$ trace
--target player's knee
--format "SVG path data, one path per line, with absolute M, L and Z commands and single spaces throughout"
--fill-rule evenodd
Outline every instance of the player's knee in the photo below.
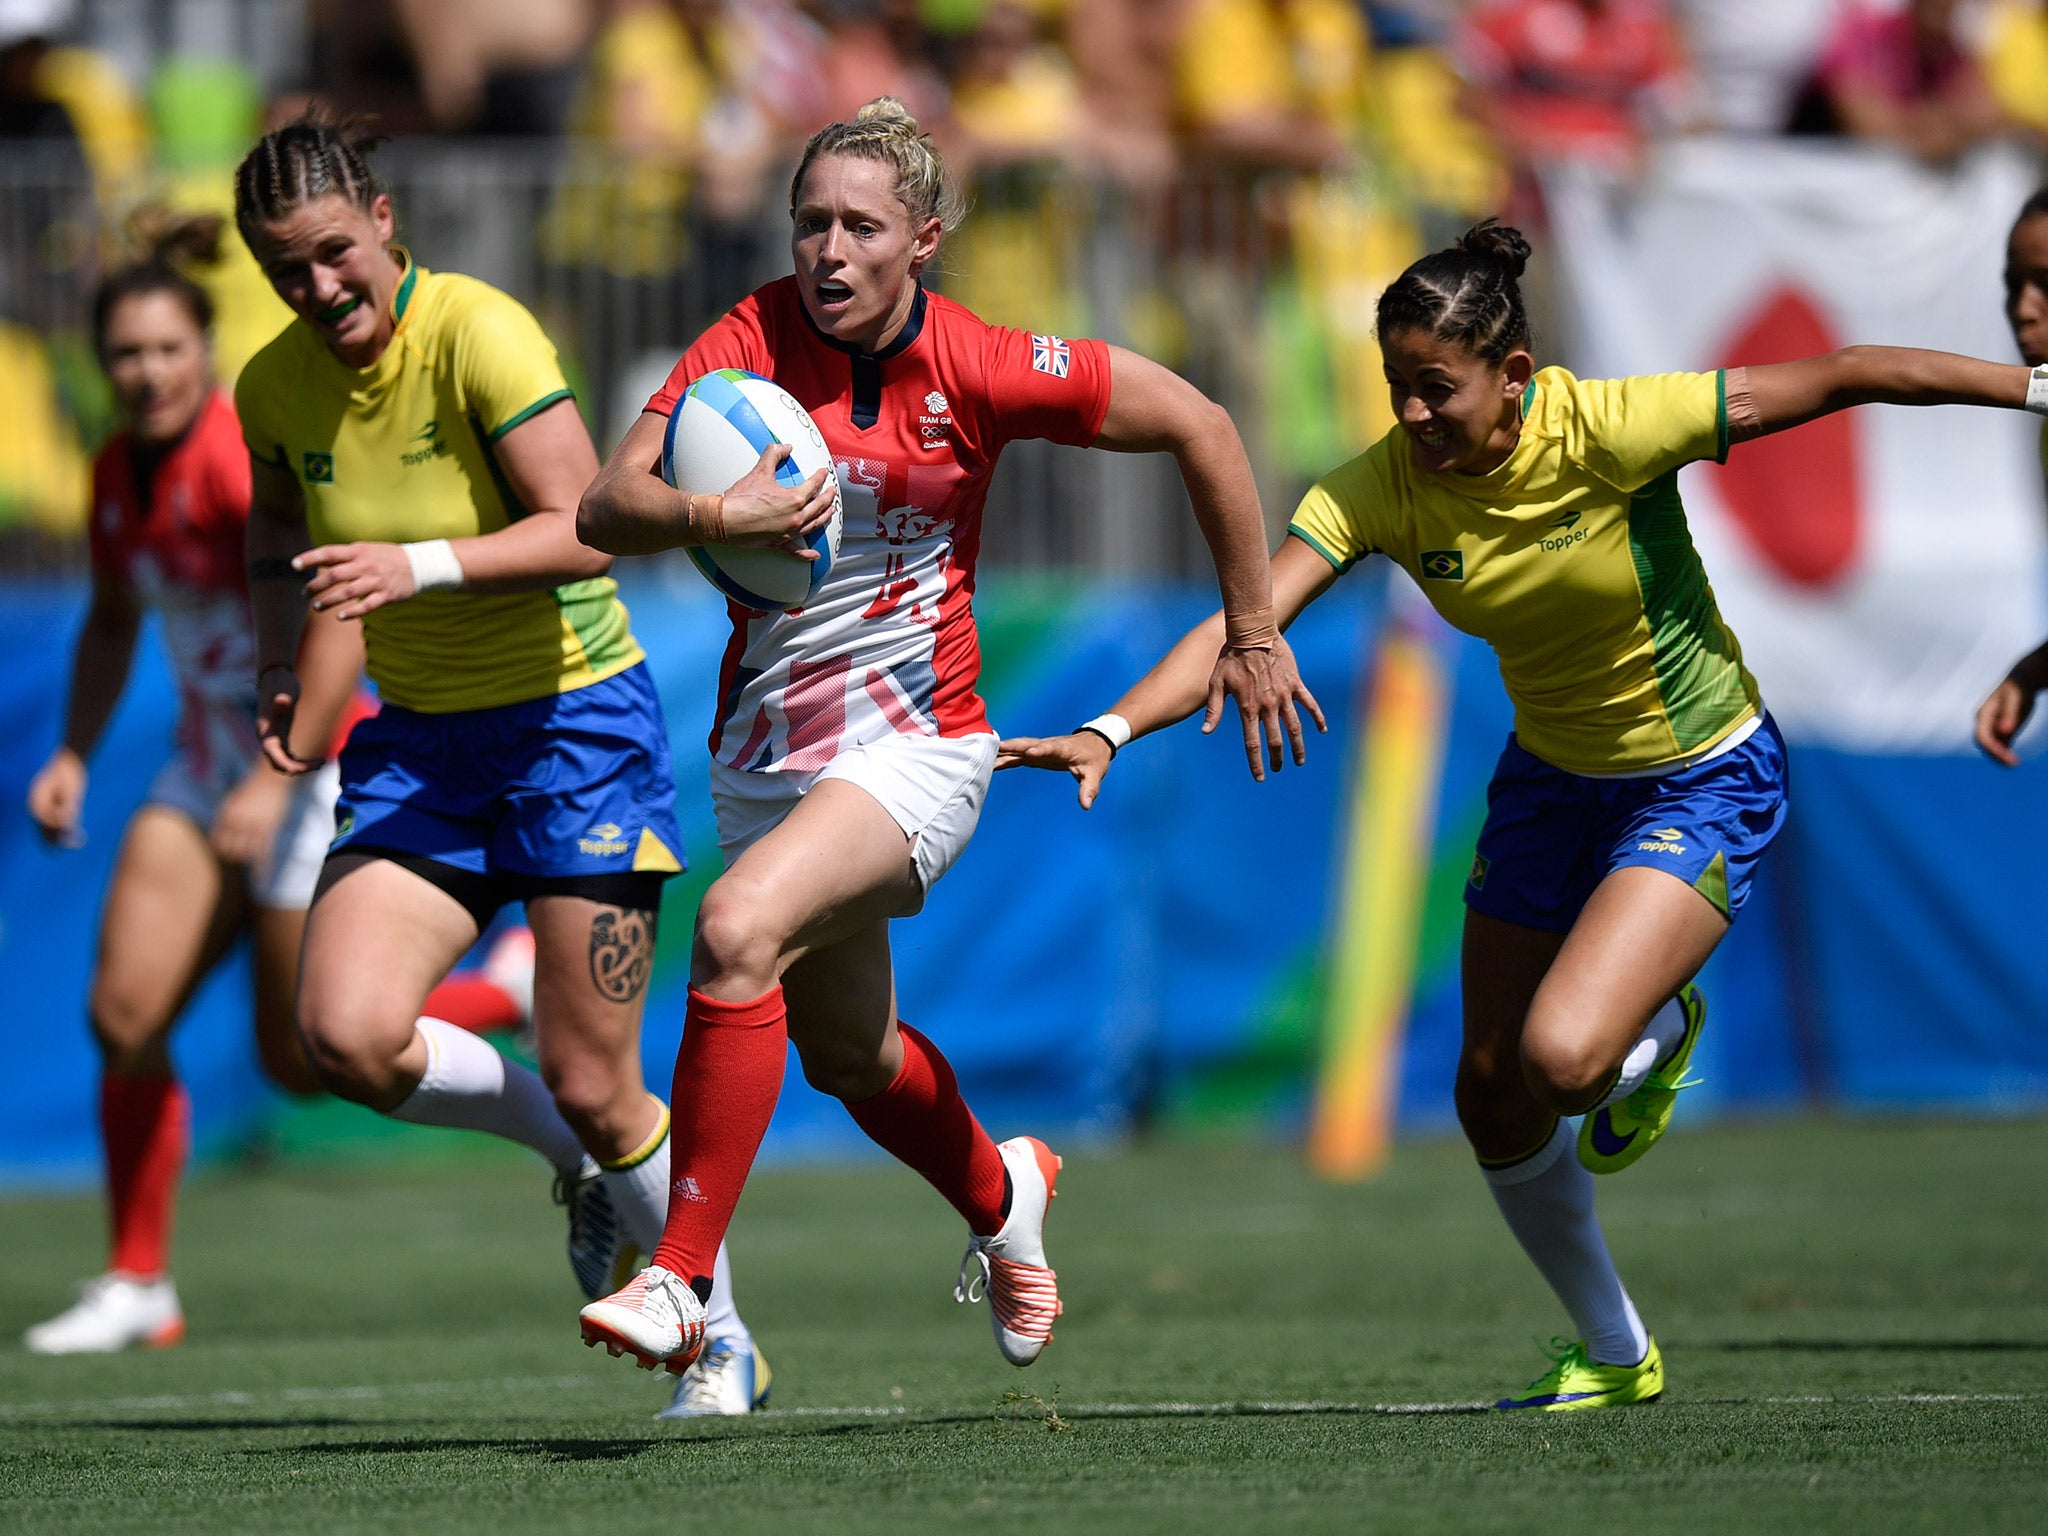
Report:
M 1529 1095 L 1516 1062 L 1504 1072 L 1496 1062 L 1472 1060 L 1468 1055 L 1459 1061 L 1454 1087 L 1454 1105 L 1461 1126 L 1469 1142 L 1482 1149 L 1491 1145 L 1501 1125 L 1526 1111 Z
M 309 1003 L 302 1000 L 297 1022 L 304 1060 L 315 1086 L 339 1097 L 385 1110 L 402 1097 L 398 1055 L 386 1042 L 386 1031 L 377 1027 L 382 1021 L 366 1017 L 346 1005 Z
M 1521 1066 L 1528 1089 L 1545 1105 L 1561 1114 L 1578 1114 L 1598 1098 L 1615 1065 L 1583 1031 L 1543 1030 L 1533 1025 L 1526 1031 L 1522 1043 Z
M 161 1043 L 168 1022 L 160 1017 L 158 1011 L 132 993 L 117 986 L 96 983 L 88 1003 L 92 1031 L 105 1065 L 114 1072 L 140 1071 Z
M 550 1057 L 541 1063 L 542 1078 L 562 1116 L 579 1137 L 587 1139 L 604 1127 L 623 1096 L 636 1103 L 645 1097 L 644 1087 L 623 1095 L 619 1075 L 602 1062 L 584 1058 L 566 1060 Z
M 765 991 L 776 979 L 783 937 L 764 901 L 748 886 L 720 880 L 707 891 L 699 907 L 693 945 L 693 975 L 700 984 L 726 978 L 752 978 Z

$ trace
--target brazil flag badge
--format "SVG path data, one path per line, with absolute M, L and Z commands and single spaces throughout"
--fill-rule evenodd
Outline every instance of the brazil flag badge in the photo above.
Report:
M 310 484 L 330 484 L 334 482 L 334 469 L 333 456 L 330 452 L 308 451 L 303 454 L 304 479 Z
M 1418 563 L 1422 576 L 1429 579 L 1449 581 L 1460 581 L 1464 580 L 1463 556 L 1460 550 L 1427 550 L 1419 552 Z

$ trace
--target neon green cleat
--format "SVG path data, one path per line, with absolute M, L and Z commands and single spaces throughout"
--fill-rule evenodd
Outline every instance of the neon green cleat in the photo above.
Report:
M 1503 1410 L 1533 1409 L 1545 1411 L 1567 1411 L 1621 1406 L 1651 1401 L 1662 1395 L 1664 1376 L 1660 1350 L 1651 1338 L 1644 1359 L 1635 1366 L 1608 1365 L 1590 1361 L 1581 1342 L 1557 1339 L 1552 1342 L 1552 1368 L 1517 1395 L 1499 1400 L 1494 1407 Z
M 1621 1101 L 1586 1114 L 1579 1131 L 1578 1154 L 1581 1164 L 1596 1175 L 1618 1172 L 1642 1157 L 1669 1127 L 1679 1090 L 1699 1085 L 1700 1079 L 1686 1080 L 1685 1073 L 1706 1020 L 1706 1002 L 1700 988 L 1688 982 L 1677 996 L 1686 1017 L 1686 1027 L 1673 1054 L 1650 1073 L 1641 1086 Z

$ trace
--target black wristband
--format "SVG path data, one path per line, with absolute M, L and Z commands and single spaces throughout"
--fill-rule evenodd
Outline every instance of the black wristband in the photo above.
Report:
M 1117 744 L 1101 729 L 1091 724 L 1083 724 L 1075 728 L 1074 734 L 1085 732 L 1096 735 L 1110 747 L 1113 760 L 1117 754 L 1118 750 Z

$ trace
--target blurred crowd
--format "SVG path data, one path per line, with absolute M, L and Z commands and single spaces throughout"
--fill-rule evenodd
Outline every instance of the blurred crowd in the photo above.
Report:
M 538 261 L 585 278 L 578 290 L 615 317 L 547 315 L 603 398 L 632 367 L 634 347 L 676 344 L 776 266 L 785 173 L 806 134 L 879 94 L 896 95 L 940 137 L 976 206 L 940 280 L 993 320 L 1115 335 L 1181 366 L 1265 429 L 1281 459 L 1326 463 L 1377 427 L 1378 371 L 1361 301 L 1423 246 L 1490 212 L 1541 228 L 1541 166 L 1574 160 L 1626 184 L 1670 135 L 1825 136 L 1873 141 L 1939 169 L 1994 137 L 2048 142 L 2048 0 L 464 0 L 0 0 L 0 422 L 0 523 L 73 528 L 82 512 L 79 453 L 105 426 L 78 343 L 81 297 L 138 206 L 225 211 L 231 166 L 262 125 L 299 111 L 313 92 L 341 113 L 373 113 L 387 134 L 528 143 L 548 184 L 530 225 Z M 284 319 L 232 236 L 208 281 L 222 300 L 220 363 L 229 375 Z M 687 302 L 665 297 L 689 273 Z

